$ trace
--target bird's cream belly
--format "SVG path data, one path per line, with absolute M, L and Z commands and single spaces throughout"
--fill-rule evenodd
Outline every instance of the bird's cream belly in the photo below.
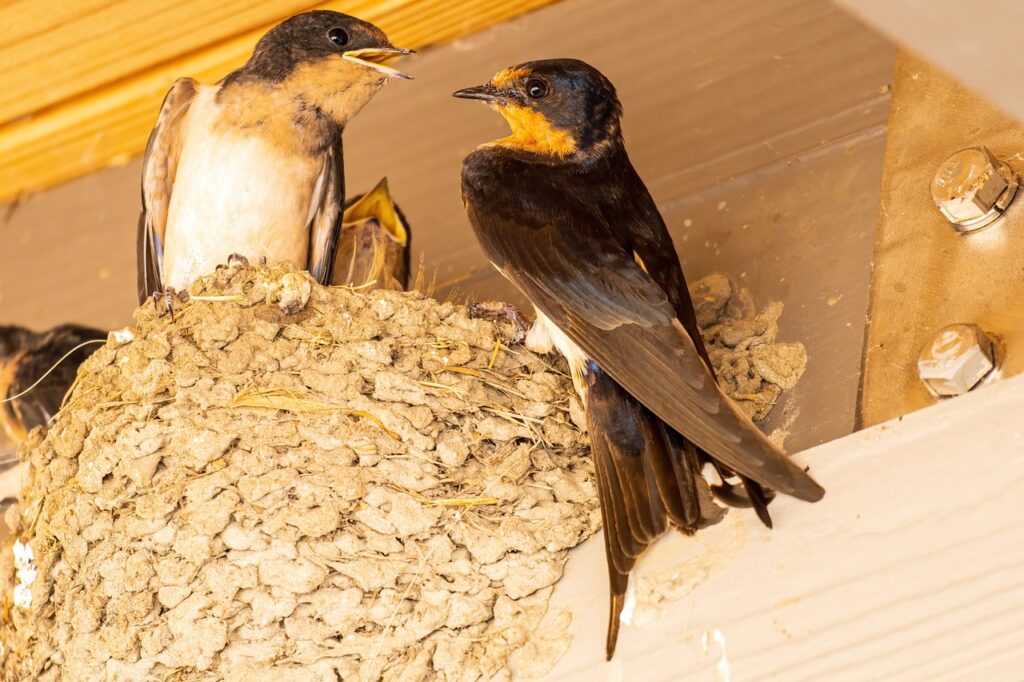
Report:
M 251 260 L 263 257 L 272 261 L 289 261 L 304 269 L 308 264 L 311 195 L 320 166 L 311 159 L 283 154 L 257 136 L 217 135 L 203 130 L 190 135 L 179 162 L 168 214 L 168 223 L 164 241 L 163 278 L 166 286 L 184 290 L 198 276 L 211 273 L 232 254 L 239 254 Z

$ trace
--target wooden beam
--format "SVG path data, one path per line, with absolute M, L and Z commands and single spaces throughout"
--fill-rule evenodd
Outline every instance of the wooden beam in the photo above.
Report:
M 1020 51 L 1020 30 L 1024 23 L 1024 3 L 999 0 L 975 0 L 969 3 L 958 0 L 834 0 L 838 4 L 905 47 L 938 66 L 1018 119 L 1024 122 L 1024 91 L 1018 86 L 1024 79 L 1024 59 Z
M 213 22 L 209 30 L 199 31 L 192 41 L 175 41 L 175 50 L 199 49 L 167 59 L 167 50 L 139 46 L 146 36 L 158 43 L 162 32 L 152 19 L 137 17 L 141 3 L 120 3 L 132 37 L 124 46 L 114 45 L 109 49 L 125 63 L 111 63 L 92 54 L 123 39 L 114 32 L 116 21 L 104 11 L 93 18 L 104 40 L 89 43 L 86 75 L 73 68 L 71 82 L 54 88 L 57 94 L 45 94 L 53 75 L 41 79 L 33 90 L 30 78 L 13 77 L 11 88 L 26 101 L 17 103 L 0 98 L 0 112 L 21 117 L 0 126 L 0 204 L 26 192 L 38 190 L 107 166 L 122 164 L 142 151 L 164 94 L 176 77 L 187 76 L 214 82 L 244 62 L 256 41 L 270 27 L 288 15 L 312 6 L 308 1 L 280 0 L 258 10 L 242 12 L 233 37 L 225 37 L 230 24 Z M 318 8 L 345 11 L 381 26 L 395 43 L 419 49 L 455 39 L 550 3 L 554 0 L 467 0 L 453 4 L 444 0 L 368 0 L 343 2 L 335 0 L 313 5 Z M 22 51 L 12 58 L 31 65 L 37 59 L 63 83 L 60 60 L 52 62 L 55 41 L 67 60 L 77 60 L 75 44 L 66 45 L 58 25 L 51 28 L 50 40 L 38 43 L 22 17 L 17 38 Z M 210 0 L 191 0 L 192 22 L 210 16 L 200 10 L 223 6 Z M 154 5 L 165 19 L 178 11 L 168 2 Z M 16 3 L 5 10 L 12 13 L 28 3 Z M 59 23 L 76 17 L 58 12 Z M 6 93 L 7 81 L 0 77 L 0 93 Z M 97 10 L 97 2 L 85 4 L 85 10 Z M 133 28 L 138 19 L 146 28 Z

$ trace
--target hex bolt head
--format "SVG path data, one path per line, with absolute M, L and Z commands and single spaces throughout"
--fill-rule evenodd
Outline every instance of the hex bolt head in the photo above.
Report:
M 1017 190 L 1018 180 L 1011 168 L 998 159 L 985 147 L 975 147 L 959 151 L 944 162 L 931 182 L 932 197 L 936 205 L 949 222 L 960 232 L 970 232 L 989 225 L 1001 216 L 1012 200 Z
M 932 394 L 938 397 L 962 395 L 976 387 L 997 366 L 993 341 L 988 334 L 974 324 L 954 324 L 941 329 L 922 350 L 917 363 L 919 377 Z

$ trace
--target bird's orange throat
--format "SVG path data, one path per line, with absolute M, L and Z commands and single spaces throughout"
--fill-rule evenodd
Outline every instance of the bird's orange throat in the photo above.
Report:
M 343 126 L 364 107 L 383 86 L 388 79 L 384 74 L 351 62 L 335 58 L 300 66 L 295 69 L 282 86 L 283 90 L 290 95 L 300 94 L 307 101 L 319 104 L 321 109 L 337 124 Z
M 510 125 L 512 135 L 496 140 L 493 144 L 559 157 L 568 157 L 578 150 L 577 142 L 570 132 L 555 127 L 543 114 L 525 107 L 513 104 L 506 104 L 495 107 Z

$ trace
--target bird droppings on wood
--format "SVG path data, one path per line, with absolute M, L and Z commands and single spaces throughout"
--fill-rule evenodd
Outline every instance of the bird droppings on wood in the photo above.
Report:
M 653 625 L 661 618 L 664 609 L 688 596 L 718 570 L 728 564 L 739 553 L 746 543 L 748 534 L 741 514 L 727 514 L 713 535 L 699 533 L 685 540 L 685 544 L 673 538 L 675 546 L 682 545 L 679 557 L 674 560 L 657 563 L 655 567 L 640 572 L 633 583 L 635 602 L 631 623 L 640 629 Z
M 783 391 L 793 389 L 806 369 L 807 355 L 803 343 L 775 343 L 779 330 L 778 321 L 783 311 L 783 303 L 771 302 L 758 312 L 748 289 L 740 287 L 726 275 L 716 273 L 694 282 L 690 289 L 699 326 L 719 381 L 725 391 L 755 421 L 763 420 L 770 413 Z
M 571 383 L 554 358 L 539 358 L 521 348 L 493 350 L 508 331 L 488 321 L 469 319 L 463 307 L 411 293 L 322 288 L 289 268 L 230 266 L 198 282 L 172 319 L 148 305 L 138 309 L 132 338 L 103 347 L 85 364 L 77 386 L 48 436 L 34 431 L 24 452 L 33 465 L 24 492 L 8 517 L 15 537 L 32 550 L 37 578 L 27 585 L 32 601 L 11 602 L 17 565 L 9 543 L 0 558 L 6 598 L 1 634 L 4 679 L 63 680 L 337 680 L 478 680 L 510 667 L 526 679 L 546 673 L 568 646 L 571 614 L 546 609 L 553 583 L 561 576 L 568 550 L 598 530 L 600 517 L 585 436 L 570 418 Z

